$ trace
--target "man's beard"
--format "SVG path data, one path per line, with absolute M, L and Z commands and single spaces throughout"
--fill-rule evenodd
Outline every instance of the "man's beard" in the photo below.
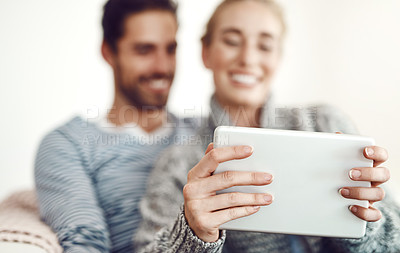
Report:
M 141 76 L 135 80 L 129 82 L 123 83 L 121 76 L 120 74 L 118 82 L 119 89 L 122 94 L 125 98 L 129 100 L 130 104 L 140 110 L 158 110 L 162 109 L 166 106 L 168 98 L 168 94 L 153 94 L 149 98 L 141 89 L 142 83 L 148 83 L 144 85 L 146 85 L 150 82 L 156 80 L 162 80 L 166 82 L 170 85 L 174 77 L 173 73 L 167 74 L 154 73 L 146 76 Z

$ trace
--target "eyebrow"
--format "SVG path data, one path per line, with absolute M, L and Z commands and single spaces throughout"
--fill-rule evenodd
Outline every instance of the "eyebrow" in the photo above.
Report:
M 239 29 L 233 28 L 225 28 L 224 30 L 223 28 L 222 34 L 233 33 L 238 34 L 242 34 L 242 33 Z
M 143 47 L 155 47 L 157 46 L 156 43 L 152 42 L 140 41 L 139 42 L 135 42 L 131 43 L 131 48 L 135 49 L 137 48 L 139 49 Z M 177 44 L 178 44 L 176 40 L 174 40 L 169 42 L 168 41 L 167 46 L 177 46 Z
M 241 30 L 237 29 L 238 28 L 229 27 L 224 29 L 223 29 L 222 33 L 223 35 L 229 33 L 234 33 L 239 35 L 243 35 L 242 34 Z M 270 33 L 266 32 L 261 32 L 263 33 L 260 33 L 261 38 L 262 37 L 274 39 L 276 37 Z
M 131 47 L 136 50 L 138 50 L 146 47 L 149 48 L 153 48 L 156 46 L 152 43 L 148 42 L 135 42 L 137 43 L 132 43 Z

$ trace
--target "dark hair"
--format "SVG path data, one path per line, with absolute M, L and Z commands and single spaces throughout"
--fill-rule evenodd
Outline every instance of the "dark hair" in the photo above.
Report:
M 102 20 L 103 33 L 103 37 L 105 41 L 111 48 L 115 53 L 117 50 L 117 46 L 116 48 L 117 40 L 124 35 L 124 25 L 126 18 L 133 14 L 134 14 L 148 10 L 163 10 L 171 12 L 176 18 L 177 5 L 174 1 L 170 0 L 109 0 L 104 6 L 104 12 Z

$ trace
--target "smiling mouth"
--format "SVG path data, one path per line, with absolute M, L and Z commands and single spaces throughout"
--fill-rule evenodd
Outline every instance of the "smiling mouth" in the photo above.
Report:
M 244 74 L 232 74 L 231 77 L 231 79 L 235 82 L 249 87 L 252 86 L 258 82 L 258 78 L 254 75 Z
M 166 79 L 162 79 L 154 80 L 154 79 L 150 81 L 149 86 L 150 88 L 157 89 L 163 89 L 168 88 L 169 84 L 169 83 Z
M 154 92 L 163 92 L 168 90 L 170 85 L 170 80 L 165 78 L 161 79 L 152 79 L 148 80 L 147 87 Z

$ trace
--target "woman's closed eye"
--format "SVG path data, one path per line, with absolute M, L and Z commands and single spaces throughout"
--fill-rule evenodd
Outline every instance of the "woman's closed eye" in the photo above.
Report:
M 270 52 L 273 50 L 273 46 L 269 44 L 259 44 L 259 48 L 261 51 Z
M 241 44 L 242 43 L 240 38 L 239 37 L 235 38 L 236 36 L 235 37 L 231 36 L 232 37 L 227 37 L 223 38 L 223 41 L 226 45 L 231 46 L 240 46 Z
M 270 52 L 274 50 L 275 46 L 273 40 L 269 39 L 268 40 L 264 40 L 259 42 L 258 47 L 261 51 Z

